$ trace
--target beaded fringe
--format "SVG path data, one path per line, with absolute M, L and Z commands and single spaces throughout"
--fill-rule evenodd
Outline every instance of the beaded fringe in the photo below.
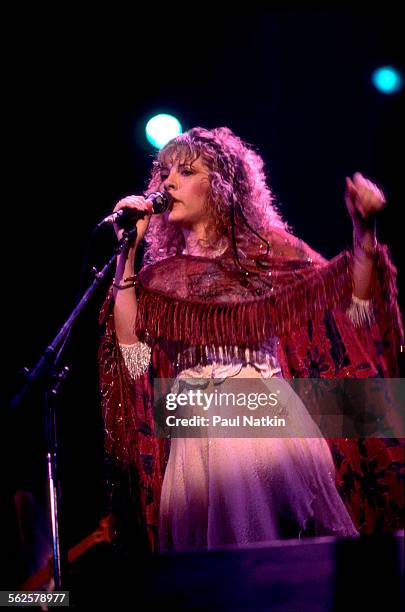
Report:
M 326 309 L 332 309 L 338 306 L 345 308 L 348 315 L 352 305 L 352 251 L 344 251 L 325 265 L 316 269 L 308 277 L 275 291 L 269 296 L 257 298 L 239 303 L 205 303 L 201 300 L 183 300 L 149 289 L 141 284 L 138 302 L 138 313 L 136 329 L 138 337 L 144 338 L 145 334 L 157 338 L 165 337 L 171 341 L 179 341 L 190 345 L 215 346 L 252 346 L 272 336 L 278 337 L 293 332 L 312 318 L 322 315 Z M 403 324 L 397 301 L 396 268 L 392 262 L 386 245 L 378 244 L 375 259 L 375 269 L 372 290 L 372 298 L 382 299 L 393 322 L 398 343 L 401 347 L 404 342 Z M 111 288 L 100 312 L 99 323 L 103 324 L 112 313 L 113 296 Z M 353 317 L 360 323 L 364 314 Z
M 307 277 L 275 290 L 270 295 L 244 300 L 239 303 L 205 302 L 201 299 L 181 299 L 141 286 L 138 305 L 137 332 L 141 338 L 144 332 L 155 338 L 164 337 L 171 341 L 181 341 L 191 345 L 240 346 L 254 346 L 270 337 L 280 337 L 292 333 L 310 320 L 323 316 L 325 311 L 338 307 L 351 311 L 357 324 L 366 320 L 371 321 L 370 308 L 358 308 L 353 312 L 352 303 L 353 288 L 352 271 L 353 255 L 351 251 L 344 251 L 321 267 L 317 267 Z M 396 324 L 398 340 L 403 343 L 403 325 L 397 302 L 396 269 L 390 259 L 387 246 L 379 244 L 376 249 L 373 297 L 381 297 Z
M 364 300 L 357 297 L 354 294 L 352 297 L 352 301 L 349 307 L 346 312 L 347 315 L 350 319 L 355 327 L 359 327 L 363 325 L 367 325 L 369 326 L 374 323 L 375 320 L 372 303 L 372 300 Z
M 176 367 L 181 370 L 192 367 L 196 364 L 206 365 L 214 362 L 218 365 L 230 365 L 238 363 L 252 363 L 265 364 L 270 367 L 276 369 L 278 364 L 276 362 L 277 341 L 274 339 L 268 339 L 257 348 L 241 348 L 237 346 L 231 346 L 227 345 L 223 346 L 191 346 L 177 354 Z
M 280 337 L 303 325 L 306 321 L 343 302 L 348 306 L 352 295 L 351 254 L 345 251 L 324 266 L 317 268 L 305 278 L 274 291 L 271 295 L 255 298 L 238 303 L 211 302 L 206 303 L 201 300 L 188 300 L 175 298 L 142 286 L 138 302 L 137 334 L 146 333 L 155 338 L 164 337 L 169 340 L 185 342 L 191 345 L 208 345 L 223 346 L 227 345 L 252 346 L 272 336 Z
M 137 342 L 131 345 L 119 344 L 119 345 L 124 362 L 132 379 L 135 379 L 143 375 L 148 369 L 151 356 L 151 348 L 146 344 L 142 342 Z

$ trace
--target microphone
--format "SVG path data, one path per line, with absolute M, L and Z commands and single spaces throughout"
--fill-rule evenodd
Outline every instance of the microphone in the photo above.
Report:
M 149 213 L 145 210 L 141 210 L 130 208 L 124 208 L 109 215 L 96 225 L 96 230 L 106 224 L 117 224 L 120 228 L 124 228 L 135 221 L 144 217 Z M 164 212 L 168 209 L 170 202 L 170 195 L 165 192 L 154 192 L 147 195 L 146 200 L 152 202 L 152 214 L 160 214 Z

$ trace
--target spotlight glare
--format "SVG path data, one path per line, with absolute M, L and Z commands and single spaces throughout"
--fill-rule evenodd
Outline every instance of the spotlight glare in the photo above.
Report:
M 145 127 L 146 137 L 150 144 L 156 148 L 159 149 L 163 148 L 167 143 L 171 139 L 182 133 L 182 127 L 178 119 L 171 115 L 167 114 L 158 114 L 150 119 Z
M 377 90 L 384 94 L 390 94 L 394 93 L 398 91 L 402 88 L 403 84 L 403 79 L 399 71 L 391 66 L 384 66 L 375 70 L 372 75 L 372 80 L 373 84 Z

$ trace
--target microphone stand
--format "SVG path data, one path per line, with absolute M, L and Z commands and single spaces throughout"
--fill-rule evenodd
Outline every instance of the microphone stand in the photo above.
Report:
M 44 390 L 44 411 L 46 423 L 47 453 L 47 473 L 50 508 L 50 514 L 52 537 L 53 569 L 55 586 L 55 590 L 61 590 L 64 580 L 64 570 L 66 555 L 61 553 L 59 522 L 61 503 L 61 494 L 58 467 L 57 406 L 57 399 L 61 385 L 69 373 L 68 366 L 59 367 L 58 363 L 74 323 L 112 267 L 118 254 L 128 247 L 136 238 L 136 228 L 124 232 L 124 233 L 116 248 L 112 257 L 100 271 L 95 273 L 95 278 L 50 344 L 46 347 L 37 363 L 31 370 L 24 369 L 25 382 L 22 388 L 11 400 L 11 409 L 16 409 L 36 381 L 40 380 Z

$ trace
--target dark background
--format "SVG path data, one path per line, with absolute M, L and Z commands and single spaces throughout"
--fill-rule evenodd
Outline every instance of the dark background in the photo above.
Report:
M 404 300 L 403 210 L 405 194 L 403 172 L 404 92 L 385 97 L 374 89 L 369 78 L 375 67 L 392 63 L 405 73 L 402 20 L 398 10 L 385 4 L 374 10 L 253 8 L 219 14 L 212 6 L 200 4 L 186 7 L 171 5 L 165 10 L 116 15 L 107 10 L 88 14 L 60 10 L 58 14 L 39 8 L 21 9 L 4 21 L 7 41 L 3 57 L 2 85 L 6 105 L 3 117 L 4 170 L 3 199 L 3 273 L 5 346 L 2 393 L 7 398 L 18 386 L 17 371 L 24 365 L 32 366 L 70 312 L 81 289 L 89 283 L 88 267 L 105 261 L 114 244 L 113 233 L 105 230 L 96 240 L 89 239 L 93 226 L 112 209 L 118 198 L 144 190 L 153 150 L 144 141 L 144 121 L 159 111 L 177 115 L 185 129 L 198 125 L 210 128 L 226 124 L 246 141 L 254 144 L 265 159 L 269 180 L 283 215 L 298 235 L 328 258 L 351 244 L 351 224 L 344 205 L 344 177 L 359 170 L 384 187 L 389 205 L 379 221 L 379 238 L 388 244 L 399 271 L 400 301 Z M 98 343 L 97 312 L 102 296 L 101 291 L 77 324 L 64 360 L 71 368 L 71 375 L 64 387 L 60 403 L 62 471 L 67 543 L 72 545 L 93 529 L 107 509 L 103 486 L 102 429 L 97 390 L 96 352 Z M 6 522 L 13 534 L 15 523 L 12 499 L 15 490 L 31 490 L 41 501 L 45 478 L 43 426 L 38 392 L 32 394 L 12 417 L 6 410 L 3 429 L 5 456 L 3 462 Z M 25 573 L 19 561 L 14 560 L 17 574 Z

